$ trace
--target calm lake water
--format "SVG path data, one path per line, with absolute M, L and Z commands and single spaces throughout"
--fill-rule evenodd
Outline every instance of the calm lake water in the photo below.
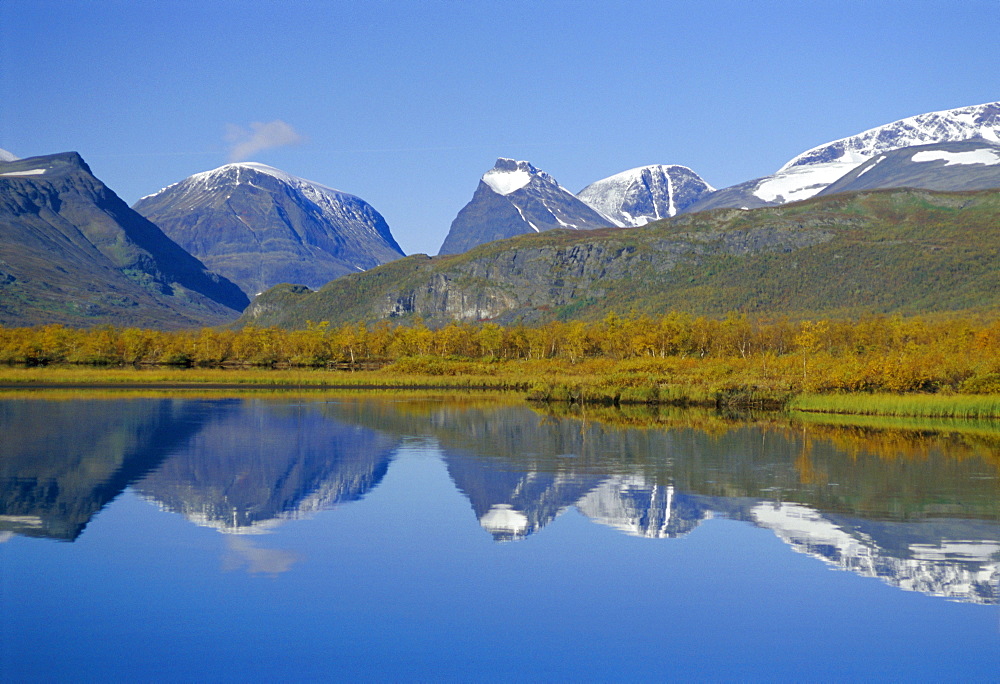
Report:
M 709 413 L 637 410 L 551 413 L 499 396 L 410 400 L 404 396 L 267 394 L 235 396 L 38 393 L 6 394 L 0 401 L 0 674 L 3 681 L 156 680 L 188 681 L 415 680 L 509 681 L 714 680 L 996 680 L 1000 669 L 1000 431 L 966 426 L 935 429 L 847 428 L 803 424 L 775 415 L 739 421 Z

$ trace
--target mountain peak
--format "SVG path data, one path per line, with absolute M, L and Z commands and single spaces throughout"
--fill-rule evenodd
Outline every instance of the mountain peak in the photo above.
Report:
M 78 152 L 68 152 L 0 163 L 0 231 L 4 238 L 0 247 L 0 263 L 4 263 L 5 306 L 0 321 L 5 324 L 60 323 L 75 325 L 112 322 L 116 324 L 173 327 L 223 323 L 245 307 L 249 301 L 234 284 L 206 270 L 204 264 L 179 247 L 155 225 L 130 209 L 113 191 L 96 178 Z
M 1 168 L 0 175 L 6 177 L 55 176 L 70 171 L 81 170 L 92 176 L 94 174 L 78 152 L 66 152 L 19 159 L 15 158 L 8 160 L 0 159 Z
M 552 176 L 538 169 L 529 162 L 500 157 L 490 170 L 483 175 L 471 201 L 456 216 L 438 254 L 454 254 L 464 252 L 480 244 L 523 234 L 561 228 L 574 230 L 606 227 L 615 224 L 612 220 L 595 210 L 558 184 Z
M 597 211 L 607 216 L 619 226 L 641 226 L 651 221 L 674 216 L 715 190 L 692 170 L 681 165 L 647 165 L 622 172 L 592 183 L 577 194 L 579 198 Z
M 496 193 L 502 195 L 508 195 L 526 186 L 533 178 L 537 177 L 554 184 L 556 183 L 552 177 L 536 168 L 529 162 L 500 157 L 496 160 L 494 167 L 485 173 L 481 180 L 489 186 Z

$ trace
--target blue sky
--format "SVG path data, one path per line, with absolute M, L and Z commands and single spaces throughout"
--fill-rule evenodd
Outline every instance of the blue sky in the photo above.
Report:
M 1000 99 L 1000 0 L 824 2 L 800 1 L 603 2 L 589 0 L 368 2 L 281 0 L 277 2 L 2 0 L 0 9 L 0 147 L 22 157 L 75 149 L 128 204 L 184 177 L 225 164 L 240 150 L 255 160 L 362 197 L 383 214 L 404 251 L 436 253 L 454 217 L 499 155 L 529 160 L 572 191 L 611 174 L 650 163 L 684 164 L 718 188 L 768 174 L 805 149 L 907 116 Z

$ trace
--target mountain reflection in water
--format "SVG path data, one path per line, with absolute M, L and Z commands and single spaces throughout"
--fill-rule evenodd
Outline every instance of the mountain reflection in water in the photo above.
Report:
M 286 522 L 362 498 L 380 484 L 403 443 L 433 444 L 482 528 L 502 543 L 533 536 L 571 507 L 598 523 L 638 537 L 673 538 L 690 534 L 704 519 L 719 515 L 771 530 L 791 548 L 843 569 L 905 589 L 967 602 L 997 603 L 1000 556 L 1000 454 L 997 435 L 989 431 L 861 429 L 799 424 L 784 418 L 729 420 L 708 413 L 661 412 L 554 415 L 499 401 L 393 401 L 371 396 L 242 399 L 120 398 L 49 400 L 42 398 L 0 399 L 0 534 L 75 540 L 96 514 L 128 487 L 162 509 L 231 535 L 263 534 Z M 293 554 L 259 547 L 236 535 L 229 542 L 223 569 L 275 575 L 289 571 L 299 559 Z

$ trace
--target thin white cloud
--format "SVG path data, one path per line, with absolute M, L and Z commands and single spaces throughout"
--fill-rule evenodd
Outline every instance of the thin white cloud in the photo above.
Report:
M 226 141 L 230 144 L 229 155 L 229 162 L 243 161 L 266 149 L 303 143 L 304 139 L 292 126 L 281 120 L 275 120 L 270 122 L 251 122 L 248 127 L 231 124 L 227 124 Z

